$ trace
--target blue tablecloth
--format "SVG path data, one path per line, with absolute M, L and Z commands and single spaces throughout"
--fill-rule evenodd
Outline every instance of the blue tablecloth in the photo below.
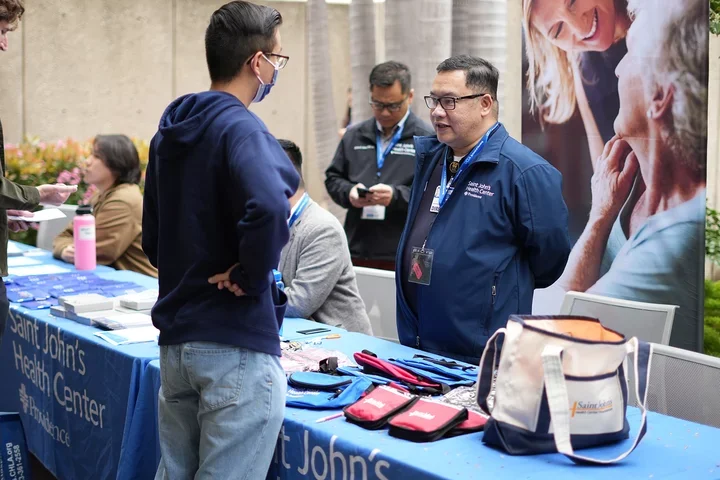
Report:
M 118 479 L 152 479 L 159 463 L 160 453 L 158 438 L 157 394 L 160 387 L 160 369 L 159 360 L 154 360 L 147 365 L 139 391 L 132 418 L 128 418 L 125 438 L 117 476 Z M 289 340 L 302 339 L 307 340 L 336 333 L 343 335 L 348 334 L 344 330 L 301 319 L 284 319 L 284 338 Z M 296 332 L 300 330 L 310 329 L 318 327 L 327 328 L 331 331 L 318 334 L 304 335 Z
M 572 479 L 576 478 L 591 479 L 623 478 L 640 479 L 720 479 L 720 430 L 650 412 L 648 432 L 638 448 L 623 462 L 613 467 L 579 467 L 560 454 L 519 457 L 513 457 L 485 446 L 481 441 L 482 433 L 473 434 L 429 443 L 414 443 L 390 437 L 386 430 L 367 431 L 340 418 L 321 423 L 314 421 L 335 412 L 288 408 L 269 479 L 351 479 L 468 479 L 473 478 Z M 131 456 L 123 457 L 120 468 L 121 478 L 152 479 L 160 457 L 157 435 L 157 391 L 160 385 L 159 363 L 154 361 L 149 364 L 141 386 L 133 421 L 134 448 Z M 417 351 L 396 344 L 354 333 L 343 333 L 340 339 L 323 341 L 322 346 L 349 354 L 367 348 L 382 357 L 412 356 Z M 582 451 L 587 454 L 611 458 L 628 447 L 629 440 L 613 446 Z M 640 417 L 639 410 L 629 409 L 628 416 L 631 426 L 637 427 Z
M 126 422 L 135 409 L 135 401 L 147 363 L 159 356 L 158 347 L 154 342 L 116 347 L 93 335 L 97 329 L 51 316 L 48 310 L 30 310 L 11 303 L 11 313 L 0 350 L 0 411 L 19 411 L 22 417 L 29 448 L 54 475 L 61 479 L 115 479 Z M 133 272 L 117 271 L 107 267 L 100 267 L 94 272 L 100 277 L 111 280 L 133 282 L 148 288 L 157 288 L 157 280 Z M 46 263 L 73 269 L 70 265 L 59 262 L 47 255 L 31 257 Z

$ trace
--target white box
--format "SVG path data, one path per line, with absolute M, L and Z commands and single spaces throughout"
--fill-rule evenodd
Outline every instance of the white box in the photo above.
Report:
M 105 297 L 95 293 L 91 293 L 89 294 L 84 294 L 73 297 L 67 297 L 63 298 L 63 305 L 67 311 L 77 314 L 91 312 L 106 310 L 112 310 L 114 307 L 114 299 Z

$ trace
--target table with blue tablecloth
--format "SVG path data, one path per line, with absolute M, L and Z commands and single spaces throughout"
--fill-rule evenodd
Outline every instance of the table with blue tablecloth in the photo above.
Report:
M 126 419 L 135 409 L 134 401 L 148 362 L 159 357 L 158 345 L 153 342 L 120 346 L 114 346 L 93 335 L 98 329 L 50 315 L 49 310 L 31 310 L 19 304 L 11 304 L 11 310 L 0 351 L 0 411 L 17 411 L 21 413 L 29 450 L 59 479 L 114 479 L 121 451 Z M 158 288 L 156 279 L 132 272 L 115 270 L 108 267 L 99 267 L 93 272 L 102 279 L 134 283 L 147 288 Z M 53 259 L 49 253 L 33 252 L 38 254 L 26 258 L 69 271 L 73 270 L 72 266 Z M 31 272 L 41 265 L 10 259 L 10 274 Z
M 624 478 L 641 479 L 716 479 L 720 478 L 720 429 L 710 427 L 653 413 L 648 413 L 648 432 L 638 448 L 623 463 L 610 467 L 579 467 L 560 454 L 514 457 L 485 446 L 481 441 L 482 432 L 428 443 L 415 443 L 390 437 L 386 430 L 368 431 L 339 418 L 320 423 L 315 422 L 337 411 L 287 408 L 269 479 L 294 479 L 309 478 L 321 480 L 364 479 L 465 479 L 474 478 L 543 479 L 552 478 L 556 480 L 578 478 L 589 479 Z M 160 457 L 157 435 L 157 392 L 160 386 L 159 362 L 153 361 L 148 365 L 136 404 L 135 414 L 127 442 L 135 445 L 120 461 L 121 478 L 152 479 Z M 340 339 L 323 339 L 321 347 L 348 353 L 369 349 L 383 358 L 413 357 L 417 350 L 360 334 L 343 332 Z M 616 445 L 582 451 L 589 454 L 611 459 L 629 447 L 631 439 Z M 632 437 L 641 417 L 638 410 L 630 408 L 628 414 Z
M 153 479 L 160 456 L 157 434 L 157 393 L 160 386 L 158 347 L 154 342 L 115 347 L 93 335 L 97 329 L 50 316 L 47 310 L 30 310 L 14 304 L 0 352 L 0 410 L 20 411 L 31 451 L 60 479 Z M 419 445 L 390 437 L 386 430 L 366 431 L 339 418 L 316 424 L 316 420 L 335 412 L 288 408 L 269 479 L 313 478 L 317 479 L 474 478 L 489 476 L 497 478 L 608 478 L 720 478 L 720 430 L 653 413 L 649 414 L 648 433 L 636 451 L 622 463 L 611 468 L 577 467 L 560 455 L 513 457 L 482 445 L 480 433 Z M 313 343 L 349 354 L 368 348 L 382 357 L 411 357 L 418 351 L 382 340 L 330 327 L 330 331 L 309 336 L 297 333 L 318 324 L 298 319 L 285 319 L 284 338 L 300 341 L 314 337 Z M 132 282 L 155 289 L 156 279 L 100 267 L 96 272 L 101 278 Z M 627 447 L 629 441 L 586 452 L 610 458 Z M 58 267 L 70 268 L 45 254 L 34 258 Z M 637 427 L 639 416 L 637 410 L 629 409 L 630 424 Z M 326 339 L 327 333 L 339 333 L 339 339 Z

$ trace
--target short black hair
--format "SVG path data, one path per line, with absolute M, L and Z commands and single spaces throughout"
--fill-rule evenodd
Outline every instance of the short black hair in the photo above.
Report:
M 93 142 L 93 155 L 101 160 L 116 177 L 115 186 L 126 183 L 133 184 L 138 184 L 141 178 L 139 154 L 134 144 L 130 138 L 125 135 L 97 135 Z
M 283 139 L 277 139 L 278 142 L 285 152 L 290 159 L 293 165 L 300 176 L 301 180 L 300 185 L 302 188 L 304 185 L 302 171 L 302 166 L 303 160 L 301 151 L 298 145 L 291 140 Z
M 206 59 L 210 76 L 212 82 L 229 82 L 236 77 L 247 60 L 258 51 L 269 52 L 276 46 L 275 34 L 278 26 L 282 24 L 281 14 L 273 8 L 259 5 L 244 1 L 234 1 L 224 5 L 214 12 L 206 31 L 205 38 Z
M 480 93 L 489 93 L 497 104 L 497 93 L 499 81 L 499 73 L 498 69 L 485 59 L 468 55 L 458 55 L 447 59 L 438 65 L 437 70 L 438 73 L 443 72 L 463 70 L 466 74 L 466 86 Z
M 376 65 L 372 70 L 369 77 L 370 90 L 374 87 L 391 87 L 397 80 L 400 84 L 401 88 L 403 94 L 408 94 L 411 88 L 411 74 L 409 68 L 404 64 L 394 61 L 389 61 Z

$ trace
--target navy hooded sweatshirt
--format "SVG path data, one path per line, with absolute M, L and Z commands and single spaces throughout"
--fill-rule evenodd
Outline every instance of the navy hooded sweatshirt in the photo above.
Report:
M 290 209 L 288 200 L 298 187 L 299 177 L 287 156 L 259 118 L 248 110 L 237 98 L 224 92 L 211 91 L 180 97 L 167 107 L 150 147 L 144 197 L 143 228 L 143 249 L 159 273 L 159 298 L 152 312 L 153 323 L 160 331 L 160 346 L 196 341 L 214 342 L 242 347 L 269 354 L 280 355 L 278 330 L 285 311 L 286 297 L 278 290 L 272 277 L 272 269 L 277 267 L 282 249 L 289 237 L 287 222 Z M 240 297 L 207 282 L 210 276 L 227 271 L 235 263 L 231 277 L 247 294 Z

